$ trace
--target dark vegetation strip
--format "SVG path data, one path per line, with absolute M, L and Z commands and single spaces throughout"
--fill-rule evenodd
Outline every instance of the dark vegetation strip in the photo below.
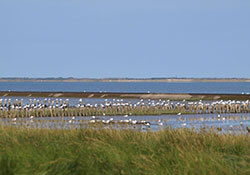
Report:
M 47 109 L 27 110 L 21 110 L 1 111 L 0 109 L 0 118 L 29 118 L 30 116 L 37 117 L 59 117 L 88 116 L 105 116 L 103 115 L 112 116 L 135 115 L 164 115 L 171 114 L 175 115 L 179 113 L 180 111 L 176 109 L 168 110 L 169 109 L 163 110 L 150 109 L 146 110 L 134 109 L 122 110 L 112 109 L 104 111 L 99 109 L 93 108 L 84 108 L 86 109 L 78 108 L 70 108 L 66 109 Z M 195 112 L 183 111 L 182 114 L 196 114 Z

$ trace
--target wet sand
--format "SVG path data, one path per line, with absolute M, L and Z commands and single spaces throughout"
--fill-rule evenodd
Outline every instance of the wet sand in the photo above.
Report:
M 67 98 L 113 98 L 134 99 L 159 99 L 180 100 L 188 100 L 192 101 L 203 100 L 250 100 L 250 95 L 248 94 L 205 94 L 183 93 L 123 93 L 101 92 L 32 92 L 10 91 L 0 91 L 0 97 L 42 97 L 47 98 L 51 97 L 58 98 L 62 97 Z

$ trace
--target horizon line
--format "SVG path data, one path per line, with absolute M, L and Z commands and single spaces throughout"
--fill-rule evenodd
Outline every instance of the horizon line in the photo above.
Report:
M 249 78 L 229 77 L 108 77 L 98 78 L 88 77 L 90 78 L 84 77 L 0 77 L 0 79 L 88 79 L 90 80 L 95 79 L 99 80 L 110 79 L 250 79 L 250 76 Z

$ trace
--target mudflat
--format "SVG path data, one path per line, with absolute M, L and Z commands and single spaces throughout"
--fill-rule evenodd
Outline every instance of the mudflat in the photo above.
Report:
M 107 98 L 122 98 L 127 99 L 131 98 L 136 99 L 159 99 L 180 100 L 188 100 L 192 101 L 203 100 L 250 100 L 250 95 L 248 94 L 207 94 L 185 93 L 123 93 L 101 92 L 32 92 L 27 91 L 23 92 L 19 91 L 0 91 L 0 96 L 3 97 L 34 97 L 55 98 Z

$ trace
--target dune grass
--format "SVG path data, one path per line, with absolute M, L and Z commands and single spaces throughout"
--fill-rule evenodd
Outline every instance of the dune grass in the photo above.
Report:
M 0 174 L 41 174 L 43 175 L 66 174 L 134 174 L 221 174 L 231 175 L 232 174 L 250 174 L 250 139 L 248 135 L 243 135 L 217 134 L 214 132 L 204 132 L 198 133 L 192 130 L 182 129 L 175 130 L 171 129 L 167 129 L 157 132 L 144 132 L 128 130 L 88 129 L 57 130 L 39 129 L 31 129 L 11 127 L 0 127 Z

